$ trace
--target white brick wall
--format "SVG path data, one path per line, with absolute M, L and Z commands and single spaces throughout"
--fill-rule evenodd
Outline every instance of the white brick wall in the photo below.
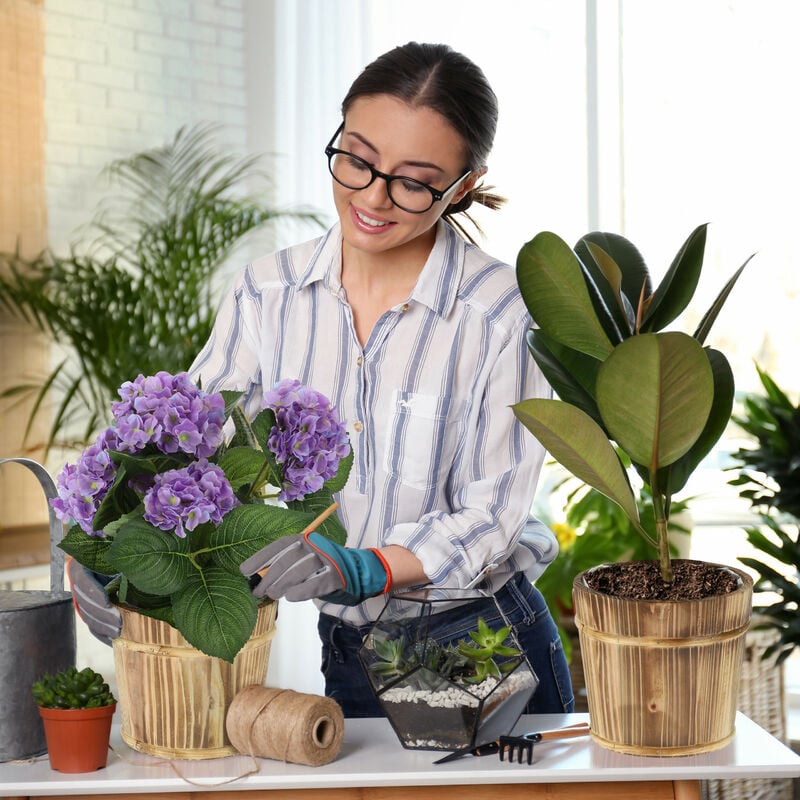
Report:
M 76 229 L 91 220 L 104 189 L 99 173 L 110 160 L 168 141 L 181 125 L 204 121 L 222 124 L 219 140 L 239 154 L 247 150 L 247 107 L 244 42 L 245 0 L 45 0 L 45 62 L 46 178 L 50 246 L 60 253 L 76 238 Z

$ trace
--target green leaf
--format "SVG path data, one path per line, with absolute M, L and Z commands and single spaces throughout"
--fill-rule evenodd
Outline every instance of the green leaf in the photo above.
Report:
M 291 509 L 307 513 L 312 521 L 328 508 L 333 502 L 332 495 L 326 490 L 327 482 L 320 491 L 307 496 L 301 500 L 291 501 L 288 505 Z M 347 533 L 335 512 L 316 527 L 316 531 L 337 544 L 344 545 L 347 538 Z
M 232 448 L 226 451 L 217 464 L 224 472 L 235 493 L 239 491 L 242 487 L 253 483 L 264 466 L 266 460 L 263 452 L 244 446 Z
M 741 274 L 753 256 L 750 256 L 739 268 L 727 282 L 709 309 L 704 315 L 694 335 L 699 342 L 704 343 L 707 336 L 711 328 L 729 295 Z
M 603 424 L 595 401 L 597 373 L 602 362 L 593 357 L 567 347 L 553 339 L 540 329 L 529 330 L 526 336 L 529 350 L 551 386 L 560 399 L 582 409 L 598 423 Z
M 269 505 L 252 504 L 237 506 L 225 515 L 219 527 L 211 533 L 209 540 L 209 548 L 215 563 L 229 573 L 240 575 L 239 567 L 242 562 L 267 545 L 281 537 L 301 532 L 315 518 L 311 515 L 301 512 Z
M 231 662 L 252 634 L 257 618 L 257 603 L 251 592 L 246 578 L 212 566 L 192 574 L 184 587 L 173 595 L 173 610 L 176 626 L 190 644 L 207 654 Z
M 222 390 L 218 393 L 222 396 L 225 403 L 225 419 L 230 418 L 234 408 L 238 406 L 244 396 L 244 392 L 240 391 Z M 200 380 L 198 382 L 199 388 L 202 388 Z
M 169 595 L 181 588 L 196 570 L 190 559 L 190 546 L 188 538 L 180 538 L 173 533 L 159 530 L 139 517 L 129 522 L 119 530 L 109 550 L 108 559 L 117 572 L 121 572 L 140 590 L 149 594 Z
M 624 237 L 613 233 L 594 232 L 583 236 L 574 249 L 590 273 L 602 302 L 594 302 L 599 319 L 603 320 L 610 313 L 616 323 L 612 331 L 609 325 L 603 325 L 613 342 L 617 342 L 635 333 L 636 316 L 641 296 L 647 297 L 651 293 L 649 273 L 643 258 L 635 246 Z
M 133 490 L 129 489 L 128 482 L 130 477 L 125 466 L 120 466 L 111 487 L 101 502 L 93 519 L 93 528 L 97 531 L 104 531 L 106 526 L 133 510 L 140 505 L 140 499 Z
M 705 249 L 707 224 L 699 226 L 691 233 L 678 252 L 664 277 L 650 299 L 641 327 L 642 332 L 656 332 L 662 330 L 685 310 L 694 295 L 702 269 Z
M 697 440 L 686 453 L 666 469 L 664 475 L 659 476 L 659 486 L 668 487 L 670 493 L 677 493 L 684 487 L 695 470 L 718 442 L 730 422 L 735 392 L 734 376 L 727 358 L 719 351 L 706 348 L 705 351 L 712 369 L 713 383 L 713 401 L 706 424 Z
M 336 474 L 324 483 L 321 491 L 331 495 L 343 490 L 349 478 L 354 459 L 354 454 L 351 445 L 347 455 L 340 460 Z
M 689 335 L 677 332 L 633 336 L 620 344 L 603 364 L 598 376 L 598 408 L 611 435 L 634 462 L 646 466 L 653 474 L 662 467 L 670 465 L 687 452 L 697 441 L 706 425 L 713 402 L 713 377 L 708 358 L 700 344 Z
M 108 560 L 108 552 L 111 545 L 111 540 L 101 537 L 88 535 L 79 526 L 73 525 L 62 539 L 58 546 L 80 563 L 92 571 L 104 575 L 113 575 L 117 571 Z
M 609 256 L 620 272 L 621 280 L 619 291 L 635 308 L 643 289 L 645 297 L 651 293 L 651 278 L 645 261 L 638 249 L 633 243 L 623 236 L 613 233 L 595 231 L 582 236 L 575 248 L 577 255 L 587 264 L 595 258 L 593 254 L 598 249 Z M 603 270 L 605 277 L 613 286 L 606 269 Z
M 271 453 L 268 446 L 268 442 L 272 429 L 277 426 L 277 422 L 274 411 L 270 408 L 265 408 L 258 413 L 250 423 L 259 447 L 267 453 Z
M 554 339 L 569 347 L 602 360 L 611 352 L 612 344 L 603 327 L 598 320 L 579 259 L 564 241 L 553 233 L 543 232 L 523 246 L 518 255 L 516 269 L 520 292 L 535 323 Z
M 571 473 L 600 492 L 619 505 L 633 522 L 638 525 L 639 518 L 637 506 L 629 481 L 616 453 L 603 430 L 583 411 L 559 400 L 541 399 L 528 399 L 515 404 L 512 408 L 515 415 L 539 440 L 548 452 Z

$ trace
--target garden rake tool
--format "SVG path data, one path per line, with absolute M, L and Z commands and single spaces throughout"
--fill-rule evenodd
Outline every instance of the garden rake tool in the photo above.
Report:
M 532 764 L 532 756 L 534 745 L 540 742 L 570 738 L 586 735 L 590 733 L 590 725 L 586 723 L 579 723 L 575 725 L 563 728 L 517 735 L 501 736 L 499 740 L 499 754 L 500 760 L 504 760 L 507 752 L 509 764 L 515 761 L 522 763 Z
M 533 732 L 519 736 L 502 736 L 497 740 L 474 747 L 466 747 L 455 751 L 433 762 L 435 764 L 447 763 L 465 756 L 482 756 L 500 753 L 501 760 L 503 758 L 504 740 L 515 744 L 519 743 L 530 744 L 531 748 L 535 742 L 585 735 L 589 732 L 589 723 L 579 723 L 575 725 L 557 729 Z

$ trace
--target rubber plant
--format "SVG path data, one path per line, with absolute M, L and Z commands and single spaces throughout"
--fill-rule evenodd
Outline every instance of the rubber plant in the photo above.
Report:
M 14 252 L 0 255 L 0 310 L 32 324 L 66 352 L 47 376 L 20 377 L 18 383 L 5 391 L 3 396 L 33 400 L 25 439 L 39 413 L 53 414 L 46 446 L 81 447 L 106 425 L 109 405 L 122 382 L 138 374 L 152 375 L 162 370 L 175 374 L 187 369 L 209 335 L 217 304 L 215 288 L 222 265 L 245 236 L 269 223 L 291 220 L 322 224 L 313 212 L 273 209 L 262 197 L 269 185 L 256 157 L 219 153 L 214 126 L 203 124 L 179 129 L 170 142 L 111 162 L 104 170 L 111 189 L 91 223 L 63 255 L 48 250 L 27 261 Z
M 672 583 L 671 559 L 667 532 L 672 499 L 721 436 L 731 416 L 735 383 L 728 360 L 721 352 L 705 345 L 710 329 L 749 258 L 728 280 L 692 334 L 666 329 L 686 309 L 694 295 L 703 267 L 707 228 L 702 224 L 690 234 L 656 287 L 639 249 L 620 234 L 593 232 L 582 237 L 574 249 L 552 232 L 542 232 L 522 247 L 517 260 L 518 287 L 535 323 L 528 335 L 529 350 L 560 399 L 527 399 L 513 405 L 515 415 L 568 471 L 615 502 L 623 510 L 639 533 L 657 547 L 662 580 Z M 642 524 L 631 479 L 614 447 L 629 461 L 650 494 L 656 533 L 655 539 Z

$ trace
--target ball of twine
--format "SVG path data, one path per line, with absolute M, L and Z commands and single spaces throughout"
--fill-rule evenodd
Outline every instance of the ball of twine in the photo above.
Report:
M 244 688 L 233 698 L 226 716 L 226 730 L 233 746 L 241 753 L 311 766 L 320 766 L 334 761 L 340 750 L 344 732 L 344 718 L 340 706 L 330 698 L 283 689 L 253 685 Z

